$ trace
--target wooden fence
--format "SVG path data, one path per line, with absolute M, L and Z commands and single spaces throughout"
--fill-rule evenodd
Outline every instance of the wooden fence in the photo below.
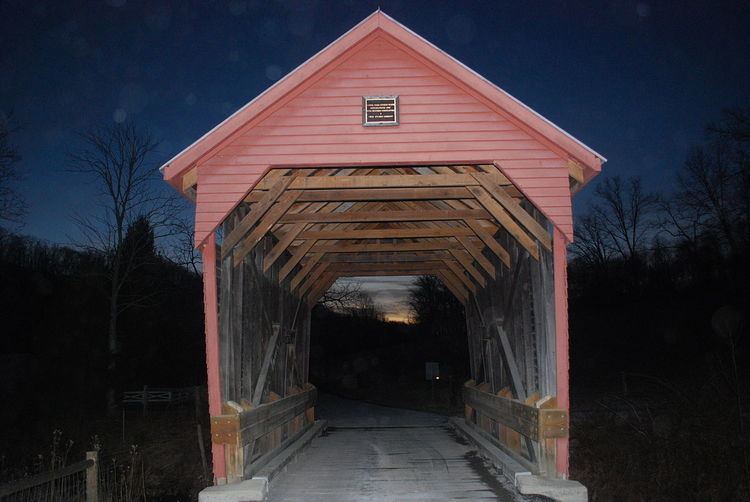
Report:
M 231 403 L 226 406 L 223 415 L 211 417 L 212 442 L 225 445 L 225 452 L 227 468 L 227 483 L 249 478 L 270 461 L 273 457 L 305 432 L 314 423 L 314 407 L 317 400 L 317 389 L 308 383 L 306 389 L 283 398 L 277 398 L 272 392 L 270 401 L 253 408 L 249 402 L 242 405 Z
M 99 486 L 98 451 L 88 452 L 85 460 L 57 469 L 21 479 L 0 486 L 0 502 L 98 502 Z
M 476 386 L 472 379 L 464 385 L 463 392 L 466 422 L 512 457 L 531 472 L 553 476 L 555 472 L 555 439 L 568 437 L 568 415 L 566 411 L 558 408 L 555 398 L 550 396 L 542 398 L 536 393 L 523 402 L 512 398 L 509 388 L 503 389 L 496 394 L 489 393 L 487 384 Z

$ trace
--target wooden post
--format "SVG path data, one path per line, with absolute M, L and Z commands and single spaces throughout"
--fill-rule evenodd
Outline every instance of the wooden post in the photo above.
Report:
M 564 234 L 555 226 L 553 240 L 555 316 L 557 393 L 556 397 L 558 407 L 564 410 L 569 414 L 569 359 L 567 281 L 567 244 Z M 557 438 L 556 445 L 556 464 L 557 474 L 563 478 L 567 478 L 569 471 L 569 443 L 567 438 Z
M 539 438 L 540 456 L 539 463 L 541 471 L 547 476 L 551 478 L 556 476 L 556 439 L 546 438 Z M 548 396 L 538 403 L 540 408 L 543 409 L 557 408 L 557 401 L 554 397 Z
M 142 414 L 145 418 L 147 416 L 148 398 L 148 386 L 144 384 L 142 392 Z
M 98 502 L 98 451 L 88 451 L 86 454 L 86 460 L 92 460 L 93 464 L 86 468 L 86 502 Z
M 200 394 L 201 390 L 200 386 L 195 386 L 193 389 L 193 396 L 195 416 L 197 422 L 200 423 L 201 417 L 202 415 Z
M 202 427 L 199 421 L 196 424 L 198 445 L 201 458 L 202 467 L 205 480 L 208 480 L 208 472 L 206 455 L 202 430 Z
M 280 332 L 280 324 L 273 324 L 273 333 L 267 345 L 262 367 L 256 383 L 256 387 L 252 399 L 252 403 L 253 407 L 257 407 L 262 402 L 263 394 L 265 387 L 265 383 L 274 358 L 278 339 Z
M 219 347 L 217 290 L 216 255 L 216 245 L 215 234 L 211 232 L 202 250 L 203 260 L 204 302 L 207 378 L 208 390 L 209 412 L 211 416 L 217 416 L 222 414 L 221 403 L 221 396 L 219 372 Z M 215 484 L 222 484 L 226 482 L 226 468 L 224 452 L 224 445 L 212 443 L 212 461 Z

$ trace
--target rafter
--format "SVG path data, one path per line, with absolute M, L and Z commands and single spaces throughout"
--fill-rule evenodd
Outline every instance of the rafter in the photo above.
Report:
M 469 236 L 474 235 L 470 229 L 461 227 L 441 228 L 427 227 L 425 228 L 398 228 L 376 229 L 369 229 L 349 231 L 341 230 L 315 231 L 305 231 L 300 234 L 300 239 L 334 240 L 356 240 L 379 239 L 406 239 L 436 237 L 446 237 Z
M 486 280 L 484 276 L 473 266 L 472 259 L 468 252 L 464 250 L 450 250 L 450 252 L 463 267 L 482 287 L 486 286 Z
M 466 274 L 465 270 L 456 262 L 452 260 L 443 260 L 448 267 L 454 274 L 472 293 L 476 293 L 476 286 Z
M 432 252 L 404 253 L 361 252 L 355 253 L 326 253 L 321 260 L 326 262 L 335 263 L 382 263 L 405 262 L 412 262 L 443 260 L 455 260 L 447 251 L 434 251 Z
M 533 257 L 538 260 L 539 258 L 539 252 L 536 243 L 511 217 L 500 204 L 495 201 L 483 188 L 475 187 L 471 187 L 470 190 L 476 198 L 496 219 L 529 253 Z
M 296 223 L 300 222 L 313 223 L 342 223 L 365 222 L 396 222 L 419 221 L 442 221 L 470 219 L 488 219 L 492 217 L 486 210 L 420 210 L 414 211 L 404 210 L 402 211 L 346 211 L 331 213 L 308 213 L 286 214 L 278 222 L 283 223 Z
M 417 269 L 421 270 L 434 269 L 446 269 L 445 264 L 440 261 L 436 260 L 434 261 L 425 261 L 417 264 L 411 263 L 336 263 L 330 264 L 330 270 L 343 273 L 349 273 L 363 271 L 407 271 Z
M 245 235 L 274 205 L 278 198 L 283 194 L 290 184 L 295 178 L 291 176 L 282 177 L 282 178 L 276 182 L 261 202 L 253 206 L 248 214 L 244 216 L 241 220 L 224 239 L 222 243 L 222 258 L 224 258 L 232 249 Z
M 326 270 L 331 265 L 328 263 L 319 263 L 312 272 L 297 290 L 297 294 L 301 297 L 304 297 L 305 294 L 316 281 Z M 294 288 L 291 289 L 294 291 Z
M 309 251 L 315 243 L 316 239 L 311 239 L 306 241 L 296 249 L 290 258 L 282 267 L 279 272 L 278 280 L 280 284 Z
M 506 249 L 488 232 L 481 226 L 477 220 L 464 220 L 467 225 L 477 236 L 509 269 L 511 265 L 510 255 Z
M 324 273 L 319 279 L 316 285 L 312 287 L 307 296 L 307 302 L 310 307 L 315 304 L 327 290 L 329 290 L 338 278 L 339 277 L 332 273 Z
M 307 223 L 300 223 L 291 227 L 279 240 L 264 258 L 263 267 L 264 272 L 269 270 L 278 259 L 297 238 L 299 235 L 308 225 Z M 326 212 L 332 211 L 341 204 L 331 204 L 317 203 L 309 206 L 311 212 L 319 211 Z
M 324 253 L 313 253 L 299 272 L 295 276 L 292 280 L 289 287 L 294 291 L 297 287 L 311 272 L 324 255 Z
M 183 192 L 187 190 L 196 186 L 198 181 L 198 172 L 196 166 L 185 173 L 182 178 L 182 182 Z
M 494 236 L 502 227 L 536 259 L 540 258 L 538 245 L 551 246 L 550 234 L 518 201 L 524 197 L 495 165 L 418 167 L 276 169 L 267 174 L 245 198 L 251 209 L 223 241 L 222 256 L 233 252 L 233 260 L 236 265 L 268 234 L 278 239 L 263 260 L 263 271 L 268 271 L 283 256 L 290 256 L 279 270 L 278 282 L 288 280 L 292 291 L 312 304 L 341 276 L 411 275 L 435 275 L 463 303 L 487 282 L 486 276 L 496 277 L 497 269 L 485 247 L 507 267 L 512 266 L 510 255 Z
M 482 175 L 473 175 L 477 179 L 485 190 L 498 202 L 536 238 L 548 251 L 552 251 L 552 241 L 549 232 L 520 205 L 515 202 L 506 192 L 494 184 L 487 178 Z
M 291 189 L 304 190 L 345 189 L 393 188 L 444 187 L 455 187 L 476 186 L 479 182 L 470 174 L 459 174 L 401 174 L 368 176 L 364 175 L 316 177 L 297 177 L 289 187 Z M 263 190 L 271 187 L 265 180 L 261 180 L 256 187 Z M 494 182 L 500 182 L 500 178 L 493 174 L 481 174 Z
M 452 249 L 460 249 L 463 247 L 460 243 L 446 240 L 438 241 L 399 242 L 395 243 L 351 243 L 346 241 L 338 243 L 319 242 L 314 246 L 312 250 L 317 252 L 336 253 L 360 253 L 383 252 L 390 252 L 394 253 L 401 252 L 432 251 L 436 251 Z
M 299 191 L 287 191 L 279 202 L 270 209 L 259 223 L 241 243 L 235 248 L 233 261 L 236 267 L 244 258 L 263 238 L 271 229 L 274 225 L 292 205 L 296 200 L 300 193 Z
M 466 250 L 493 279 L 496 275 L 496 270 L 493 264 L 482 254 L 482 250 L 474 246 L 469 240 L 464 237 L 457 237 L 458 241 L 463 245 Z
M 582 166 L 574 160 L 569 160 L 567 166 L 568 164 L 568 169 L 569 175 L 574 181 L 580 184 L 583 184 L 585 180 L 584 176 L 584 172 Z
M 450 270 L 442 270 L 444 271 L 439 271 L 435 274 L 438 278 L 455 297 L 464 305 L 468 300 L 468 293 L 459 280 Z

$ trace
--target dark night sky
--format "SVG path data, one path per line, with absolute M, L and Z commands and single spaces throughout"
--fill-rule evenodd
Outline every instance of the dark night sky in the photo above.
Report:
M 142 2 L 112 0 L 97 2 L 0 1 L 0 113 L 13 113 L 21 129 L 15 138 L 27 177 L 21 188 L 32 208 L 22 232 L 55 242 L 68 242 L 77 235 L 70 215 L 91 208 L 91 188 L 67 170 L 66 151 L 76 148 L 76 132 L 125 118 L 151 130 L 162 142 L 156 165 L 166 160 L 380 6 L 385 12 L 492 81 L 608 158 L 604 176 L 638 174 L 652 187 L 666 190 L 688 147 L 701 141 L 704 124 L 718 116 L 722 108 L 750 103 L 750 2 L 626 1 L 463 2 L 411 1 L 322 1 Z M 576 198 L 577 212 L 586 206 L 594 191 L 590 188 Z

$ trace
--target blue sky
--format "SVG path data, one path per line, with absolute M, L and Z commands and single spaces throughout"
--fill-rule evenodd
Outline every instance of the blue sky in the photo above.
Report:
M 20 187 L 31 207 L 23 232 L 53 242 L 67 242 L 77 234 L 71 215 L 91 210 L 93 189 L 69 171 L 66 153 L 79 147 L 78 132 L 126 118 L 151 131 L 162 142 L 153 164 L 158 166 L 380 6 L 386 13 L 471 67 L 608 158 L 603 176 L 642 176 L 646 186 L 667 191 L 690 146 L 700 142 L 706 122 L 716 119 L 724 107 L 750 104 L 750 1 L 479 1 L 467 2 L 363 0 L 315 1 L 139 2 L 123 0 L 77 2 L 7 1 L 0 2 L 0 113 L 13 114 L 20 129 L 15 138 L 26 179 Z M 593 196 L 590 188 L 576 197 L 576 212 L 584 211 Z

